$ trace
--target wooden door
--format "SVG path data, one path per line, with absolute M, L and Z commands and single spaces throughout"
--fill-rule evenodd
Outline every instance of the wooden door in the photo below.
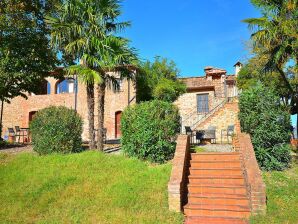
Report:
M 117 139 L 121 137 L 121 117 L 122 113 L 123 112 L 119 111 L 115 113 L 115 138 Z
M 33 111 L 29 112 L 29 125 L 30 123 L 33 119 L 37 112 L 38 111 Z

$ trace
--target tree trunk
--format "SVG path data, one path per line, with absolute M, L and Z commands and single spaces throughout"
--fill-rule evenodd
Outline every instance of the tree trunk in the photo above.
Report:
M 103 83 L 98 85 L 98 123 L 97 140 L 98 138 L 97 145 L 97 149 L 103 151 L 104 145 L 103 146 L 104 140 L 104 110 L 105 90 L 106 86 L 105 81 L 104 79 Z
M 0 142 L 2 139 L 2 135 L 3 127 L 2 123 L 3 117 L 3 112 L 4 102 L 5 101 L 1 100 L 1 105 L 0 120 Z
M 89 149 L 94 149 L 96 148 L 95 141 L 94 121 L 94 100 L 94 85 L 92 84 L 87 84 L 87 101 L 88 113 L 89 131 Z

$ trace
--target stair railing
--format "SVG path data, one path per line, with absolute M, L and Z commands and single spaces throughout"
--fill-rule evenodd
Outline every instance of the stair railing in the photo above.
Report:
M 223 101 L 213 108 L 207 113 L 205 114 L 199 119 L 192 124 L 191 128 L 194 129 L 194 127 L 195 127 L 200 123 L 206 119 L 210 116 L 220 108 L 227 102 L 227 99 L 224 99 Z

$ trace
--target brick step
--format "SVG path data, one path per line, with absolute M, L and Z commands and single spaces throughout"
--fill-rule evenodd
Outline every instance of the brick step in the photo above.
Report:
M 223 217 L 209 217 L 201 216 L 203 217 L 197 216 L 191 216 L 193 217 L 189 217 L 185 220 L 184 224 L 247 224 L 249 223 L 248 220 L 239 218 Z
M 226 153 L 215 153 L 209 152 L 211 153 L 191 153 L 191 160 L 196 161 L 236 161 L 240 161 L 240 155 L 238 152 Z
M 232 205 L 217 205 L 211 204 L 213 205 L 203 204 L 187 204 L 184 208 L 184 212 L 186 216 L 205 216 L 212 217 L 216 216 L 225 217 L 244 218 L 248 218 L 250 214 L 250 210 L 248 206 Z
M 230 196 L 232 197 L 227 197 L 227 195 L 221 196 L 214 195 L 196 194 L 189 194 L 188 197 L 188 203 L 193 204 L 207 204 L 226 205 L 234 205 L 249 206 L 249 202 L 248 198 L 244 195 L 239 195 L 241 196 L 236 197 L 233 195 Z
M 190 162 L 190 166 L 194 168 L 241 168 L 241 164 L 240 161 L 236 160 L 230 161 L 205 161 L 191 160 Z
M 219 197 L 224 198 L 231 198 L 238 199 L 247 198 L 247 195 L 245 194 L 230 194 L 214 193 L 206 193 L 202 194 L 198 193 L 190 193 L 187 195 L 191 196 L 204 197 L 211 197 L 215 198 Z
M 218 177 L 210 176 L 197 176 L 199 175 L 193 176 L 191 175 L 188 177 L 189 183 L 194 184 L 216 184 L 231 185 L 235 186 L 236 185 L 244 185 L 245 183 L 243 176 L 226 176 L 226 175 Z
M 218 176 L 220 177 L 224 175 L 235 176 L 240 176 L 244 174 L 240 168 L 224 168 L 218 169 L 220 168 L 215 169 L 211 168 L 207 169 L 203 168 L 196 168 L 192 167 L 188 170 L 190 171 L 190 175 L 209 176 L 217 177 Z
M 229 186 L 213 185 L 215 186 L 210 185 L 192 184 L 188 184 L 188 192 L 191 193 L 202 193 L 200 194 L 209 193 L 228 194 L 245 194 L 246 196 L 247 192 L 245 186 L 233 187 L 235 186 Z

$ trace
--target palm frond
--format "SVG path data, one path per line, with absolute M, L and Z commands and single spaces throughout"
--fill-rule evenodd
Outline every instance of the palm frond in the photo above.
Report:
M 257 28 L 258 29 L 262 29 L 260 28 L 267 26 L 265 25 L 269 22 L 268 19 L 269 18 L 263 17 L 259 18 L 250 18 L 242 20 L 242 22 L 246 23 L 248 24 L 248 28 L 251 30 L 253 30 Z
M 100 74 L 100 73 L 93 69 L 91 69 L 85 66 L 79 65 L 72 65 L 74 66 L 69 66 L 67 69 L 66 67 L 67 75 L 72 75 L 77 74 L 78 76 L 79 81 L 85 84 L 99 84 L 103 82 L 103 80 Z

